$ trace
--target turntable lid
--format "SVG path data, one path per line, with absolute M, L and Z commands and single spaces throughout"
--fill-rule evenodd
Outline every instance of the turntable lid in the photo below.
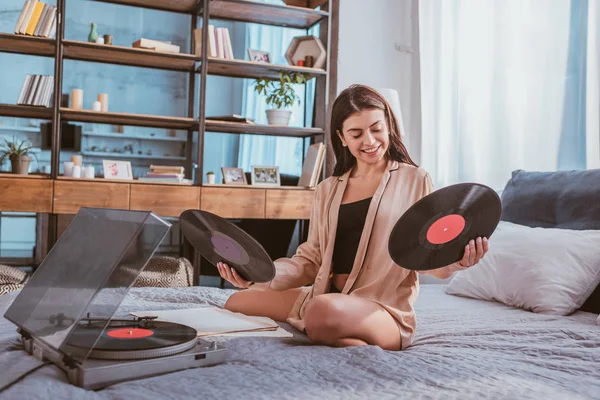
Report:
M 31 335 L 52 347 L 69 354 L 68 346 L 64 346 L 77 323 L 88 315 L 92 318 L 106 319 L 106 323 L 112 317 L 131 287 L 170 229 L 171 225 L 150 212 L 107 209 L 81 208 L 72 221 L 3 316 Z M 71 355 L 76 359 L 85 359 L 101 334 L 100 329 L 97 335 L 90 337 L 85 350 Z

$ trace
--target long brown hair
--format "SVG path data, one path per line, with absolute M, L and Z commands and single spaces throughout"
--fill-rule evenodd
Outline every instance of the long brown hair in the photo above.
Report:
M 407 150 L 402 142 L 398 123 L 392 111 L 390 106 L 383 96 L 373 89 L 367 86 L 355 84 L 342 91 L 335 100 L 332 107 L 332 111 L 330 127 L 330 137 L 334 153 L 336 158 L 336 162 L 333 173 L 334 176 L 341 176 L 356 164 L 356 159 L 350 152 L 348 148 L 343 146 L 341 140 L 336 132 L 338 131 L 342 134 L 342 128 L 345 120 L 355 113 L 371 109 L 378 109 L 384 111 L 386 124 L 390 134 L 389 147 L 386 153 L 385 157 L 399 162 L 417 166 L 409 155 Z

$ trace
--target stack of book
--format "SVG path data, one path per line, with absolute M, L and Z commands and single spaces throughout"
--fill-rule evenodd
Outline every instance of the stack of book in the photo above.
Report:
M 184 178 L 184 167 L 178 166 L 171 166 L 151 165 L 150 168 L 151 172 L 148 172 L 145 177 L 139 177 L 138 180 L 146 182 L 166 182 L 186 184 L 192 185 L 191 180 Z
M 325 145 L 322 143 L 315 143 L 309 147 L 303 164 L 302 173 L 297 186 L 306 187 L 313 187 L 317 185 L 319 181 L 319 176 L 322 170 L 325 154 Z
M 22 105 L 28 105 L 48 107 L 52 106 L 54 83 L 54 76 L 48 75 L 35 75 L 27 74 L 18 99 L 17 104 Z
M 56 30 L 56 15 L 57 7 L 43 3 L 37 0 L 26 0 L 20 14 L 14 30 L 14 34 L 21 34 L 25 35 L 52 38 L 55 36 Z
M 209 47 L 207 51 L 209 57 L 227 59 L 234 59 L 230 36 L 228 28 L 216 28 L 212 25 L 208 25 L 209 39 L 208 41 Z M 194 29 L 195 49 L 195 55 L 202 55 L 202 29 Z

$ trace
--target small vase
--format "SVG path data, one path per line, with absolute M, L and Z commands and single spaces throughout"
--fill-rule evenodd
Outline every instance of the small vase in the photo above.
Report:
M 292 112 L 289 110 L 274 109 L 266 110 L 267 118 L 269 125 L 275 125 L 288 126 L 289 124 Z
M 23 155 L 20 156 L 12 155 L 8 158 L 10 158 L 12 170 L 14 174 L 24 175 L 28 175 L 30 163 L 31 161 L 31 157 Z
M 96 39 L 98 38 L 98 32 L 97 34 L 96 24 L 92 22 L 91 25 L 91 30 L 88 37 L 88 42 L 91 42 L 96 43 Z

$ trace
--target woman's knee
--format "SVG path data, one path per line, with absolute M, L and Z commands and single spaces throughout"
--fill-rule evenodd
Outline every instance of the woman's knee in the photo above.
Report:
M 243 291 L 239 291 L 232 294 L 225 303 L 224 308 L 230 311 L 235 312 L 242 312 L 243 314 L 244 309 L 243 304 L 244 306 L 244 297 L 246 297 L 246 293 Z
M 306 306 L 304 318 L 307 336 L 314 342 L 320 342 L 328 344 L 333 343 L 338 337 L 339 325 L 341 315 L 343 308 L 340 302 L 344 301 L 338 297 L 343 295 L 324 294 L 316 297 L 310 300 Z

